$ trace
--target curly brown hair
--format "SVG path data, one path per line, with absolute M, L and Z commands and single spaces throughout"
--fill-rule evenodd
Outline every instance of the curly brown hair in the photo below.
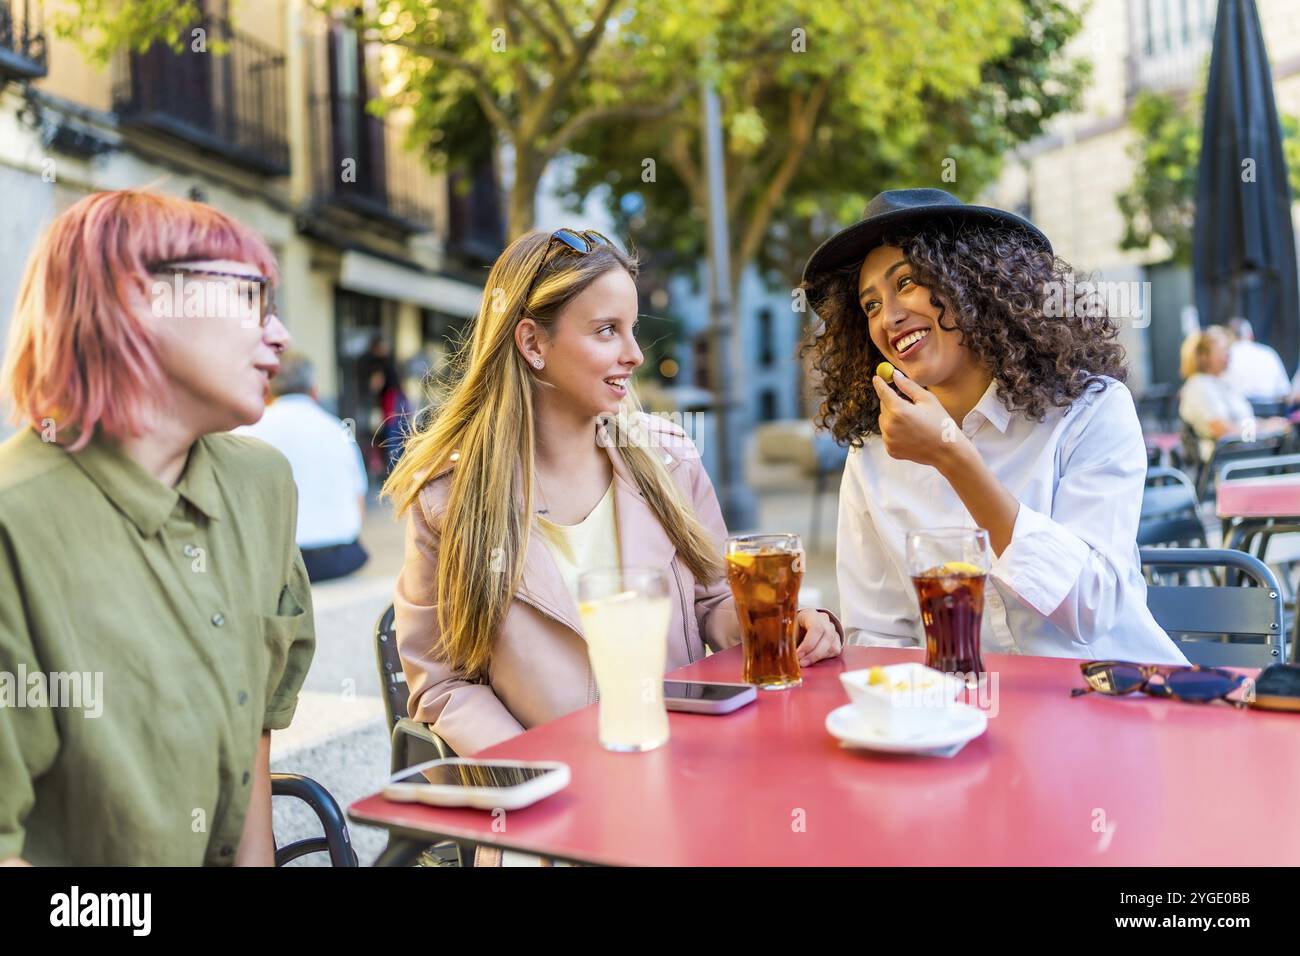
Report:
M 1115 340 L 1120 330 L 1099 296 L 1089 297 L 1086 308 L 1061 310 L 1075 314 L 1048 317 L 1045 307 L 1051 282 L 1071 290 L 1077 281 L 1069 264 L 1045 250 L 1024 233 L 1012 228 L 932 222 L 885 235 L 882 244 L 900 247 L 916 282 L 930 291 L 941 329 L 960 331 L 962 343 L 990 369 L 999 387 L 999 397 L 1007 408 L 1041 422 L 1049 406 L 1066 407 L 1091 387 L 1104 388 L 1103 376 L 1125 381 L 1124 349 Z M 858 297 L 859 261 L 809 279 L 802 286 L 819 322 L 810 325 L 800 350 L 801 356 L 812 355 L 812 369 L 820 375 L 823 398 L 816 421 L 841 444 L 860 447 L 868 434 L 879 434 L 880 401 L 871 384 L 876 365 L 884 358 L 870 338 L 867 319 Z

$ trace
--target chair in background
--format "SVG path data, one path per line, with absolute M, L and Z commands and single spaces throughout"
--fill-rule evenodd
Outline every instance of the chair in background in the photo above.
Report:
M 1212 666 L 1263 667 L 1286 660 L 1287 647 L 1281 594 L 1274 573 L 1261 561 L 1240 551 L 1225 549 L 1165 548 L 1140 550 L 1140 562 L 1149 579 L 1147 604 L 1155 620 L 1173 638 L 1190 663 Z M 1218 584 L 1201 587 L 1163 585 L 1163 571 L 1185 572 L 1195 569 L 1203 570 L 1217 583 L 1225 579 L 1220 575 L 1229 569 L 1242 574 L 1251 584 L 1237 587 Z
M 1142 502 L 1137 538 L 1139 547 L 1150 547 L 1159 545 L 1188 547 L 1208 545 L 1205 529 L 1200 517 L 1195 487 L 1186 475 L 1176 469 L 1164 467 L 1153 467 L 1148 470 Z
M 275 866 L 280 867 L 309 853 L 328 852 L 333 867 L 358 867 L 359 861 L 350 841 L 350 836 L 343 813 L 329 792 L 315 780 L 298 774 L 288 773 L 271 774 L 272 797 L 292 797 L 304 801 L 313 811 L 322 825 L 323 836 L 298 841 L 275 849 Z
M 1178 454 L 1180 445 L 1179 424 L 1177 409 L 1179 385 L 1163 383 L 1151 385 L 1134 401 L 1147 447 L 1149 465 L 1156 466 L 1173 461 Z
M 1280 454 L 1284 449 L 1289 436 L 1285 434 L 1272 435 L 1249 441 L 1236 438 L 1222 438 L 1216 444 L 1213 453 L 1208 461 L 1202 461 L 1199 439 L 1189 424 L 1182 422 L 1182 460 L 1196 472 L 1195 481 L 1198 501 L 1206 501 L 1211 497 L 1219 473 L 1226 464 L 1248 458 L 1257 458 Z
M 376 655 L 382 694 L 387 706 L 391 739 L 390 772 L 395 773 L 407 767 L 429 760 L 456 756 L 455 752 L 425 724 L 411 719 L 407 715 L 409 692 L 397 647 L 394 623 L 394 607 L 390 604 L 381 615 L 375 628 Z
M 374 633 L 379 679 L 389 721 L 391 740 L 390 772 L 394 774 L 408 767 L 431 760 L 457 756 L 454 750 L 425 724 L 407 717 L 409 692 L 396 642 L 394 606 L 389 605 L 377 621 Z M 417 859 L 424 859 L 428 865 L 441 866 L 463 865 L 465 857 L 458 845 L 451 841 L 445 841 L 429 847 L 391 840 L 381 856 L 387 866 L 413 865 Z
M 1262 419 L 1273 417 L 1286 417 L 1289 410 L 1289 403 L 1285 401 L 1262 401 L 1250 400 L 1250 404 L 1256 417 Z

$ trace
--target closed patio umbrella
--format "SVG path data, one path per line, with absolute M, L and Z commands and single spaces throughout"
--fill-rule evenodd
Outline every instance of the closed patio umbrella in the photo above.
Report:
M 1275 347 L 1291 375 L 1300 360 L 1300 306 L 1290 192 L 1270 67 L 1254 0 L 1219 0 L 1205 108 L 1193 243 L 1193 264 L 1196 298 L 1202 327 L 1242 315 L 1250 320 L 1258 340 Z

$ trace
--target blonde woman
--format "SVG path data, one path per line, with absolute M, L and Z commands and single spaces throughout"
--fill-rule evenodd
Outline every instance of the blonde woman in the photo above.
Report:
M 1291 424 L 1284 418 L 1256 419 L 1250 402 L 1223 376 L 1229 365 L 1231 336 L 1223 326 L 1212 325 L 1185 338 L 1180 354 L 1181 372 L 1185 382 L 1180 392 L 1179 415 L 1198 435 L 1200 460 L 1208 463 L 1218 440 L 1227 437 L 1239 437 L 1252 431 L 1259 437 L 1289 430 Z
M 690 440 L 678 427 L 639 412 L 629 383 L 644 359 L 635 337 L 637 315 L 636 262 L 597 233 L 562 230 L 524 234 L 503 252 L 488 277 L 482 308 L 461 351 L 456 384 L 429 427 L 413 437 L 383 491 L 408 520 L 405 559 L 395 595 L 397 640 L 410 690 L 409 713 L 432 727 L 458 754 L 468 755 L 597 700 L 576 605 L 576 576 L 588 568 L 621 564 L 661 568 L 667 574 L 674 605 L 667 640 L 667 668 L 672 669 L 739 642 L 739 624 L 723 573 L 719 547 L 727 532 L 709 479 Z M 802 665 L 839 655 L 842 633 L 829 612 L 800 609 Z

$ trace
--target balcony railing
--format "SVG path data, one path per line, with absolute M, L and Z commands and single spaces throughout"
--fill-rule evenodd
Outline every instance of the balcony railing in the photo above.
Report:
M 207 26 L 205 50 L 197 52 L 188 46 L 178 53 L 157 42 L 145 52 L 121 54 L 114 62 L 113 101 L 124 125 L 147 128 L 174 136 L 241 166 L 269 175 L 286 175 L 289 170 L 289 147 L 286 135 L 285 59 L 282 53 L 232 28 L 226 21 L 214 21 Z M 226 45 L 225 53 L 211 53 L 213 41 Z
M 365 101 L 361 96 L 331 93 L 313 95 L 310 105 L 311 115 L 314 198 L 318 211 L 344 210 L 382 222 L 406 233 L 427 232 L 434 227 L 433 180 L 420 157 L 405 148 L 403 129 L 365 111 Z
M 1141 91 L 1182 93 L 1203 82 L 1213 39 L 1215 12 L 1214 0 L 1132 0 L 1129 7 L 1128 95 L 1130 99 Z
M 0 80 L 11 78 L 29 79 L 46 76 L 47 72 L 47 51 L 46 38 L 43 27 L 43 10 L 41 0 L 0 0 Z

